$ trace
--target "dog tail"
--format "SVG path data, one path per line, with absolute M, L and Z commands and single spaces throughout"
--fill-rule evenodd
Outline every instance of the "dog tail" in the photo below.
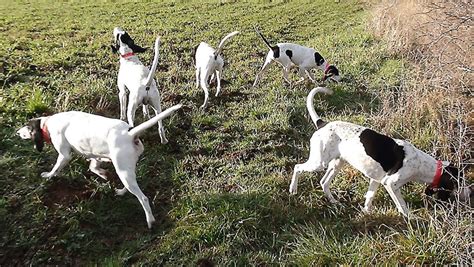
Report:
M 329 89 L 325 87 L 317 87 L 313 89 L 312 89 L 309 94 L 308 94 L 306 103 L 308 111 L 312 120 L 316 127 L 318 129 L 322 127 L 321 124 L 323 123 L 322 119 L 318 116 L 314 108 L 313 101 L 314 95 L 317 93 L 333 94 L 332 90 Z
M 145 84 L 147 87 L 150 86 L 151 83 L 153 79 L 157 68 L 159 57 L 159 56 L 160 36 L 157 36 L 154 46 L 154 57 L 152 65 Z
M 174 113 L 174 112 L 182 107 L 182 106 L 183 105 L 179 104 L 171 107 L 158 114 L 158 115 L 139 125 L 129 130 L 129 134 L 134 137 L 140 135 L 142 132 L 151 127 L 160 121 Z
M 218 56 L 222 51 L 224 43 L 230 38 L 235 35 L 239 33 L 238 31 L 233 31 L 235 32 L 230 33 L 223 38 L 220 43 L 215 53 L 214 52 L 214 56 Z
M 268 47 L 269 49 L 273 50 L 274 48 L 263 35 L 256 27 L 254 28 L 257 34 L 258 34 Z

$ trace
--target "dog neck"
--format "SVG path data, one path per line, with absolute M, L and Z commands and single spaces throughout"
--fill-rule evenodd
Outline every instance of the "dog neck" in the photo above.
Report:
M 442 161 L 438 160 L 437 159 L 435 175 L 434 176 L 431 185 L 432 188 L 439 188 L 439 185 L 443 171 Z
M 135 56 L 136 55 L 132 52 L 127 53 L 120 56 L 122 57 L 120 58 L 127 59 L 131 57 Z
M 330 67 L 330 64 L 326 61 L 325 60 L 326 65 L 324 70 L 324 74 L 325 76 L 328 72 Z
M 49 117 L 46 117 L 41 120 L 41 131 L 43 138 L 43 140 L 47 143 L 51 143 L 51 138 L 46 123 Z

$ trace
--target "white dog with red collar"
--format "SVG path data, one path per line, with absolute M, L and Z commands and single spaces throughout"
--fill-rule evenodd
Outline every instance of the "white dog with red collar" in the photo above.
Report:
M 283 78 L 287 83 L 291 84 L 288 78 L 289 71 L 292 66 L 298 66 L 298 73 L 301 78 L 296 84 L 305 81 L 307 77 L 314 83 L 317 82 L 311 71 L 314 67 L 323 70 L 324 74 L 322 78 L 322 82 L 328 79 L 339 82 L 340 80 L 339 70 L 334 65 L 330 65 L 315 49 L 291 43 L 278 43 L 272 46 L 262 34 L 256 28 L 255 30 L 270 50 L 267 55 L 264 63 L 261 69 L 257 74 L 253 86 L 255 87 L 259 79 L 263 73 L 268 68 L 272 61 L 275 61 L 283 67 Z
M 28 125 L 18 130 L 17 134 L 23 139 L 32 139 L 37 150 L 41 152 L 45 142 L 52 144 L 58 153 L 57 161 L 51 171 L 41 173 L 41 177 L 48 178 L 57 175 L 67 164 L 71 158 L 71 149 L 90 160 L 90 170 L 102 178 L 107 179 L 105 170 L 99 167 L 101 162 L 112 162 L 124 188 L 115 190 L 118 195 L 124 195 L 127 190 L 136 196 L 145 211 L 147 224 L 150 229 L 155 220 L 150 207 L 148 199 L 142 192 L 137 183 L 135 170 L 138 159 L 144 150 L 143 144 L 138 137 L 143 131 L 169 116 L 182 106 L 175 105 L 147 121 L 133 128 L 123 121 L 77 111 L 63 112 L 47 117 L 41 117 L 30 121 Z
M 127 117 L 129 125 L 133 127 L 134 123 L 135 113 L 139 105 L 143 104 L 143 112 L 144 116 L 149 118 L 148 105 L 151 105 L 156 115 L 162 111 L 161 99 L 157 84 L 153 78 L 157 67 L 159 56 L 160 37 L 157 36 L 154 47 L 154 59 L 150 70 L 145 66 L 142 63 L 134 53 L 143 53 L 146 49 L 136 45 L 128 33 L 120 28 L 116 27 L 113 32 L 115 43 L 111 50 L 120 54 L 120 65 L 117 82 L 119 90 L 120 112 L 120 119 L 124 121 Z M 164 144 L 168 142 L 165 133 L 164 128 L 161 121 L 158 122 L 161 143 Z M 129 91 L 128 108 L 127 107 L 127 90 Z
M 289 189 L 290 193 L 297 194 L 298 175 L 302 172 L 310 172 L 327 169 L 320 183 L 325 194 L 331 203 L 337 202 L 332 195 L 329 189 L 332 180 L 347 162 L 370 179 L 369 186 L 365 202 L 364 211 L 369 212 L 372 206 L 372 201 L 380 183 L 385 187 L 395 204 L 399 212 L 408 217 L 408 208 L 402 196 L 400 188 L 407 183 L 413 181 L 430 184 L 425 192 L 430 195 L 436 193 L 438 198 L 442 200 L 448 200 L 453 193 L 458 193 L 459 197 L 463 199 L 472 194 L 472 188 L 463 188 L 458 191 L 458 169 L 445 162 L 438 161 L 431 156 L 416 148 L 411 144 L 405 141 L 388 137 L 365 127 L 343 121 L 325 122 L 316 114 L 313 105 L 313 97 L 318 92 L 331 94 L 332 90 L 322 87 L 317 87 L 310 92 L 307 98 L 307 108 L 311 118 L 317 129 L 310 140 L 310 154 L 307 162 L 295 165 L 292 179 Z

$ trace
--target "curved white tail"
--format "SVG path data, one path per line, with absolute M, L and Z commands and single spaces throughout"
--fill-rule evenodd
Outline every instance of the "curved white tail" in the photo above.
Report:
M 333 93 L 332 90 L 329 89 L 325 87 L 317 87 L 313 89 L 312 89 L 309 94 L 308 94 L 306 103 L 307 109 L 313 122 L 318 129 L 317 122 L 319 119 L 320 121 L 320 118 L 315 111 L 313 104 L 313 99 L 315 94 L 318 93 L 332 94 Z
M 215 56 L 219 55 L 222 51 L 224 43 L 230 38 L 235 35 L 239 33 L 238 31 L 233 31 L 235 32 L 230 33 L 223 38 L 220 43 L 215 53 L 214 54 Z
M 160 36 L 157 36 L 154 46 L 154 59 L 149 73 L 146 82 L 145 86 L 150 86 L 151 82 L 154 77 L 158 63 L 159 57 L 159 56 Z

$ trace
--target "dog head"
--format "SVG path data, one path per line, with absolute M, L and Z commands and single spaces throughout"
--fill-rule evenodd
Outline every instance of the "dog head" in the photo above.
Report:
M 339 74 L 339 71 L 336 66 L 332 65 L 328 65 L 325 70 L 324 72 L 323 81 L 325 81 L 329 79 L 330 81 L 339 82 L 341 78 Z
M 123 55 L 131 52 L 136 53 L 141 53 L 147 50 L 147 49 L 135 44 L 133 39 L 131 38 L 127 32 L 118 27 L 116 27 L 113 31 L 114 41 L 114 45 L 111 45 L 111 48 L 114 53 L 118 52 Z
M 474 185 L 458 188 L 458 178 L 460 174 L 459 169 L 450 164 L 449 162 L 444 163 L 443 172 L 440 178 L 439 184 L 437 188 L 433 188 L 430 184 L 425 190 L 425 194 L 430 196 L 435 195 L 437 199 L 444 201 L 448 201 L 451 197 L 456 196 L 458 197 L 460 201 L 468 201 L 473 195 Z
M 44 140 L 41 129 L 40 124 L 41 120 L 39 117 L 38 119 L 34 119 L 30 120 L 28 124 L 17 131 L 17 134 L 20 138 L 25 139 L 29 139 L 33 140 L 34 144 L 34 148 L 41 152 L 44 146 Z

